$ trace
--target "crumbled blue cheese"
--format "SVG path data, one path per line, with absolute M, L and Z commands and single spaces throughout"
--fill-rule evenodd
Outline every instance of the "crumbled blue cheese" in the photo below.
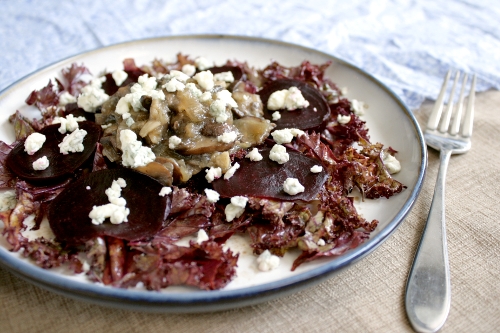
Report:
M 234 77 L 232 72 L 230 71 L 226 71 L 228 72 L 223 72 L 215 74 L 214 75 L 214 81 L 222 81 L 230 83 L 234 82 Z
M 245 209 L 245 207 L 249 199 L 243 196 L 236 196 L 231 198 L 231 202 L 225 207 L 225 212 L 226 220 L 227 222 L 231 222 L 234 218 L 239 218 L 243 213 Z
M 0 192 L 0 212 L 8 211 L 9 210 L 14 209 L 17 203 L 16 195 L 16 191 L 14 190 L 7 190 Z
M 171 193 L 172 193 L 172 191 L 171 187 L 162 187 L 162 188 L 159 193 L 159 196 L 163 197 Z
M 65 117 L 59 117 L 57 116 L 53 118 L 52 124 L 60 124 L 60 127 L 58 131 L 62 134 L 64 134 L 67 132 L 72 132 L 77 129 L 79 128 L 78 122 L 86 121 L 86 118 L 82 116 L 78 117 L 74 117 L 74 115 L 73 114 L 69 114 Z
M 218 99 L 216 100 L 210 104 L 209 110 L 209 114 L 213 117 L 215 118 L 216 122 L 221 123 L 222 123 L 226 122 L 229 117 L 229 115 L 227 111 L 226 110 L 226 103 L 223 101 Z
M 214 84 L 213 75 L 211 71 L 203 71 L 198 73 L 193 77 L 197 82 L 200 87 L 206 91 L 211 90 L 214 86 Z
M 71 103 L 76 103 L 77 101 L 77 99 L 67 91 L 64 91 L 59 97 L 59 103 L 58 101 L 59 106 L 64 106 Z
M 272 115 L 272 120 L 275 121 L 279 121 L 277 120 L 281 119 L 281 113 L 279 111 L 275 111 Z
M 196 67 L 201 71 L 203 71 L 209 68 L 213 67 L 213 63 L 211 62 L 207 59 L 203 57 L 197 57 L 194 61 Z
M 224 102 L 230 106 L 232 107 L 236 107 L 238 106 L 237 102 L 233 99 L 232 94 L 231 92 L 225 89 L 216 93 L 216 98 Z
M 290 195 L 295 195 L 299 193 L 304 192 L 305 190 L 304 186 L 300 184 L 300 182 L 295 178 L 287 178 L 283 184 L 283 188 L 286 193 Z
M 187 89 L 191 94 L 194 98 L 200 99 L 203 93 L 202 92 L 194 83 L 190 82 L 185 85 L 185 89 Z M 211 99 L 211 95 L 209 92 L 210 97 Z
M 99 106 L 109 99 L 109 97 L 101 87 L 102 83 L 105 78 L 92 79 L 91 83 L 82 88 L 81 93 L 77 99 L 77 103 L 79 107 L 83 108 L 86 112 L 90 112 L 94 113 Z
M 204 229 L 200 229 L 197 234 L 196 243 L 200 244 L 210 239 L 208 235 Z
M 169 148 L 173 150 L 174 149 L 180 144 L 182 140 L 178 136 L 172 135 L 173 136 L 169 137 Z
M 253 148 L 251 151 L 246 154 L 245 158 L 249 158 L 252 161 L 260 161 L 264 158 L 263 157 L 259 152 L 257 148 Z
M 352 99 L 350 102 L 351 107 L 355 115 L 360 116 L 364 115 L 366 106 L 364 102 L 356 100 L 357 99 Z
M 210 189 L 205 189 L 204 191 L 206 195 L 208 201 L 212 203 L 213 203 L 217 202 L 220 198 L 220 196 L 218 192 L 214 190 Z
M 171 70 L 169 74 L 165 75 L 164 78 L 168 80 L 174 79 L 174 78 L 180 82 L 184 83 L 191 77 L 181 71 L 175 70 Z
M 310 171 L 313 173 L 320 173 L 323 169 L 323 167 L 319 165 L 314 165 L 314 166 L 310 168 Z
M 222 169 L 219 167 L 212 167 L 208 169 L 207 168 L 205 179 L 210 183 L 216 179 L 220 178 L 222 175 Z
M 318 246 L 322 246 L 326 245 L 326 241 L 325 243 L 324 239 L 319 239 L 317 243 Z
M 401 165 L 399 161 L 392 155 L 388 153 L 383 153 L 383 162 L 387 169 L 390 174 L 399 173 L 397 172 L 401 171 Z
M 125 71 L 121 70 L 117 70 L 112 73 L 112 77 L 115 82 L 115 83 L 117 86 L 121 86 L 126 79 L 128 78 L 128 74 Z
M 185 74 L 191 77 L 196 73 L 196 67 L 193 65 L 189 64 L 185 64 L 184 66 L 183 64 L 181 71 Z
M 46 140 L 46 136 L 40 133 L 35 132 L 35 133 L 30 134 L 26 139 L 24 143 L 24 151 L 28 153 L 30 155 L 32 155 L 40 149 L 41 149 L 43 145 Z
M 69 153 L 82 152 L 84 149 L 83 141 L 87 133 L 85 130 L 77 129 L 70 134 L 67 134 L 63 139 L 63 140 L 58 146 L 60 149 L 60 153 L 65 155 Z
M 33 169 L 38 171 L 47 169 L 49 165 L 49 161 L 47 157 L 46 156 L 42 156 L 33 162 L 32 165 Z
M 274 140 L 277 144 L 290 143 L 293 139 L 295 137 L 305 134 L 305 132 L 299 129 L 293 128 L 284 128 L 286 129 L 276 130 L 271 133 L 271 134 Z
M 212 95 L 211 93 L 207 91 L 207 92 L 202 93 L 202 94 L 199 98 L 200 101 L 203 102 L 207 102 L 211 100 L 212 100 Z
M 269 98 L 267 104 L 267 108 L 270 110 L 277 110 L 284 109 L 285 107 L 285 100 L 288 94 L 288 89 L 283 89 L 285 90 L 279 90 L 272 93 Z
M 110 203 L 98 206 L 93 206 L 93 210 L 89 213 L 89 217 L 94 225 L 98 225 L 103 223 L 107 217 L 112 224 L 120 224 L 124 222 L 128 222 L 127 218 L 130 212 L 129 208 L 126 207 L 126 201 L 121 195 L 121 190 L 126 187 L 126 181 L 122 178 L 118 178 L 117 180 L 113 180 L 112 185 L 105 192 Z
M 351 116 L 349 115 L 341 115 L 340 113 L 337 117 L 337 122 L 342 125 L 344 125 L 350 122 L 351 118 Z
M 279 90 L 272 93 L 268 99 L 267 108 L 270 110 L 278 110 L 285 109 L 290 111 L 306 107 L 308 107 L 310 103 L 304 98 L 300 90 L 296 87 L 293 86 L 288 89 Z
M 240 165 L 240 164 L 236 162 L 233 166 L 228 169 L 224 175 L 224 179 L 227 180 L 231 178 L 233 176 L 237 169 L 239 169 Z
M 138 83 L 134 84 L 131 88 L 131 93 L 124 96 L 119 100 L 116 107 L 115 112 L 121 115 L 126 119 L 124 116 L 130 112 L 130 106 L 135 111 L 146 111 L 141 102 L 141 96 L 149 96 L 153 99 L 165 100 L 164 92 L 160 90 L 156 90 L 157 82 L 155 77 L 148 77 L 148 74 L 144 74 L 138 78 Z
M 141 141 L 137 140 L 137 135 L 133 131 L 128 129 L 125 129 L 120 132 L 120 138 L 122 154 L 122 165 L 128 167 L 136 168 L 138 167 L 147 165 L 149 163 L 154 161 L 156 157 L 151 148 L 143 146 Z
M 161 87 L 165 88 L 168 92 L 170 92 L 183 91 L 185 88 L 185 84 L 175 78 L 173 78 Z
M 222 135 L 217 136 L 217 141 L 220 142 L 229 143 L 234 142 L 237 138 L 238 134 L 234 131 L 230 131 L 230 132 L 223 133 Z
M 279 266 L 280 262 L 280 258 L 276 255 L 272 255 L 269 250 L 265 250 L 256 259 L 258 268 L 260 271 L 265 272 L 270 271 L 275 269 Z
M 271 149 L 269 156 L 270 159 L 280 164 L 282 164 L 286 163 L 289 159 L 289 155 L 286 151 L 285 147 L 279 144 L 275 144 Z

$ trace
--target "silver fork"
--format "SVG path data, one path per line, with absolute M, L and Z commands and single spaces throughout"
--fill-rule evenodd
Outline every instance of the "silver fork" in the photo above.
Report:
M 473 76 L 466 110 L 462 120 L 465 87 L 467 83 L 467 75 L 464 76 L 460 92 L 459 101 L 450 127 L 454 106 L 453 100 L 460 73 L 456 74 L 447 105 L 443 113 L 443 102 L 451 72 L 450 70 L 446 76 L 430 117 L 424 135 L 427 145 L 440 151 L 440 164 L 432 202 L 424 231 L 417 250 L 407 283 L 405 301 L 406 311 L 411 324 L 417 332 L 437 332 L 444 324 L 449 312 L 451 300 L 451 288 L 445 225 L 445 177 L 451 154 L 461 154 L 467 152 L 471 147 L 471 138 L 473 125 L 476 76 Z

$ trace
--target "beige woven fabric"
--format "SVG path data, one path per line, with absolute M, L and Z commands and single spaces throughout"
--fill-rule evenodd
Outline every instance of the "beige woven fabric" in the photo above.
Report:
M 69 299 L 35 287 L 0 269 L 0 332 L 177 332 L 301 332 L 411 332 L 404 308 L 404 292 L 406 279 L 430 205 L 439 160 L 437 152 L 429 151 L 429 167 L 423 190 L 410 215 L 387 241 L 373 253 L 357 264 L 316 286 L 289 296 L 255 306 L 216 313 L 187 315 L 142 313 L 106 308 Z M 477 95 L 476 114 L 472 150 L 466 154 L 452 157 L 448 171 L 446 198 L 447 224 L 452 283 L 452 304 L 450 314 L 442 332 L 498 332 L 500 325 L 500 285 L 499 281 L 500 247 L 500 208 L 497 197 L 500 192 L 500 150 L 497 146 L 500 141 L 500 91 L 490 91 Z M 424 122 L 432 104 L 428 103 L 415 114 Z

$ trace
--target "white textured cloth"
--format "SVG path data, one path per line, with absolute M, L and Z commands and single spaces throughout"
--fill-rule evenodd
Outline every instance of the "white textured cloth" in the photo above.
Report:
M 4 1 L 0 2 L 0 90 L 41 67 L 77 53 L 125 41 L 160 36 L 194 34 L 223 34 L 253 36 L 281 40 L 317 49 L 339 57 L 365 70 L 386 84 L 412 109 L 416 108 L 427 98 L 435 98 L 445 73 L 449 68 L 478 73 L 478 91 L 500 87 L 500 8 L 496 0 L 425 0 L 415 1 L 401 0 L 299 1 L 293 0 L 276 2 L 257 0 L 235 1 L 214 0 L 124 1 Z

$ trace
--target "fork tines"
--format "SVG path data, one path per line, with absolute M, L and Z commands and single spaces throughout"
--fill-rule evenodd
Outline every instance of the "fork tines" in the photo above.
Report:
M 439 130 L 439 132 L 445 133 L 449 130 L 449 135 L 455 135 L 459 134 L 463 111 L 465 95 L 465 90 L 468 79 L 467 73 L 463 76 L 457 107 L 454 113 L 454 105 L 455 93 L 460 76 L 460 70 L 456 73 L 447 103 L 443 113 L 445 95 L 447 90 L 448 83 L 451 75 L 451 70 L 449 70 L 446 75 L 440 92 L 428 121 L 427 128 L 429 130 Z M 474 74 L 470 87 L 467 106 L 463 121 L 461 136 L 466 137 L 470 137 L 472 133 L 472 124 L 474 116 L 474 106 L 476 79 L 476 75 Z M 453 123 L 449 129 L 450 122 L 453 117 Z

